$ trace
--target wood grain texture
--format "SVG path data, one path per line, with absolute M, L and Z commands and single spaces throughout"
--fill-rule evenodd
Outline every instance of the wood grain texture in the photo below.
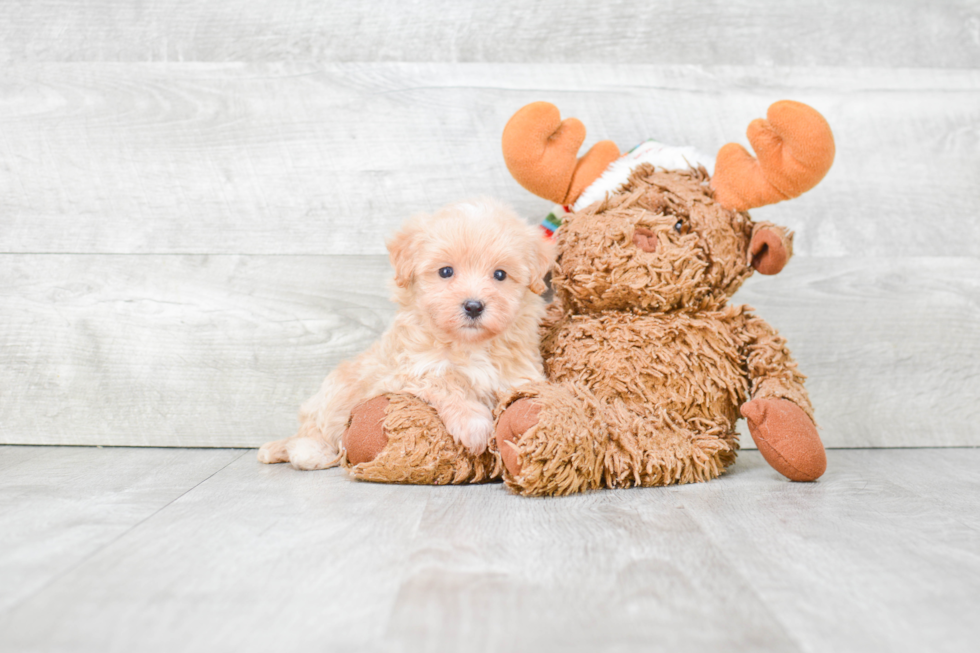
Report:
M 124 1 L 22 0 L 4 3 L 0 31 L 0 62 L 41 61 L 357 61 L 691 63 L 695 64 L 873 66 L 884 67 L 977 67 L 980 63 L 980 8 L 968 0 L 928 3 L 905 0 L 885 3 L 838 0 L 803 0 L 787 4 L 756 0 L 707 0 L 703 2 L 618 0 L 599 3 L 582 0 L 505 1 L 431 0 L 421 3 L 375 0 L 353 3 L 325 3 L 312 0 L 289 0 L 256 2 L 167 0 L 135 4 Z
M 44 455 L 49 449 L 42 447 L 32 447 L 2 446 L 0 449 L 0 473 L 23 463 Z
M 54 649 L 118 651 L 369 650 L 384 637 L 386 624 L 397 595 L 410 545 L 432 488 L 359 484 L 336 472 L 302 474 L 284 465 L 260 466 L 251 451 L 180 498 L 150 521 L 108 545 L 25 604 L 0 615 L 0 650 L 11 651 L 39 646 Z M 64 490 L 51 486 L 56 497 Z
M 771 616 L 801 642 L 811 642 L 810 650 L 841 651 L 917 651 L 965 652 L 974 649 L 980 626 L 971 616 L 980 605 L 980 530 L 968 514 L 976 512 L 976 483 L 962 482 L 967 471 L 980 463 L 980 450 L 829 452 L 827 480 L 812 484 L 780 484 L 778 476 L 754 453 L 741 459 L 739 473 L 702 486 L 676 488 L 676 495 L 683 508 L 714 545 L 727 552 L 727 559 L 744 578 L 750 578 L 757 596 L 772 609 Z M 936 499 L 941 491 L 969 495 L 975 508 L 965 511 Z
M 36 447 L 0 447 L 0 578 L 0 613 L 8 611 L 40 591 L 105 546 L 114 541 L 241 455 L 241 450 L 179 450 L 48 448 Z
M 976 70 L 917 70 L 573 64 L 141 64 L 15 64 L 0 71 L 0 252 L 300 254 L 383 254 L 383 238 L 410 214 L 483 193 L 505 200 L 534 222 L 551 209 L 547 202 L 531 196 L 509 177 L 500 155 L 500 133 L 510 115 L 527 102 L 549 99 L 589 128 L 587 144 L 609 137 L 625 150 L 648 136 L 713 152 L 727 141 L 744 142 L 745 127 L 774 101 L 789 97 L 810 103 L 827 115 L 839 144 L 835 166 L 819 187 L 798 200 L 760 209 L 753 215 L 796 229 L 798 256 L 975 256 L 980 250 L 980 195 L 976 192 L 980 169 L 980 73 Z
M 151 446 L 252 446 L 293 433 L 299 403 L 313 392 L 336 363 L 365 349 L 386 327 L 394 310 L 385 290 L 390 271 L 384 257 L 6 255 L 0 259 L 0 345 L 6 363 L 0 367 L 0 443 L 119 444 Z M 980 317 L 980 262 L 973 258 L 927 257 L 850 259 L 799 257 L 776 277 L 753 277 L 733 301 L 748 304 L 785 335 L 808 381 L 825 444 L 832 447 L 979 445 L 980 341 L 975 336 Z
M 745 127 L 773 101 L 788 97 L 811 103 L 828 117 L 838 141 L 836 166 L 816 190 L 797 200 L 752 212 L 796 231 L 796 263 L 776 280 L 755 279 L 739 296 L 787 335 L 811 388 L 828 446 L 977 445 L 980 353 L 976 339 L 980 242 L 980 9 L 973 1 L 887 3 L 806 0 L 783 8 L 758 0 L 648 3 L 394 2 L 338 3 L 157 0 L 150 2 L 5 2 L 0 9 L 0 339 L 0 442 L 155 445 L 250 446 L 292 431 L 296 408 L 338 361 L 366 347 L 388 323 L 383 239 L 409 215 L 482 193 L 505 200 L 534 222 L 551 208 L 512 181 L 501 160 L 498 138 L 509 115 L 526 102 L 548 99 L 589 127 L 587 144 L 610 137 L 624 150 L 647 136 L 712 152 L 729 140 L 744 142 Z
M 753 276 L 733 299 L 752 306 L 784 336 L 805 375 L 825 445 L 837 447 L 980 446 L 980 434 L 975 427 L 980 418 L 980 258 L 903 257 L 869 259 L 796 257 L 778 277 Z
M 341 360 L 367 348 L 385 328 L 392 312 L 384 283 L 390 275 L 386 258 L 370 257 L 121 256 L 0 256 L 0 346 L 5 362 L 0 368 L 0 442 L 180 446 L 254 445 L 293 433 L 300 402 L 315 392 L 325 375 Z
M 724 550 L 714 546 L 669 492 L 612 492 L 583 495 L 557 501 L 519 498 L 498 485 L 471 492 L 439 493 L 430 498 L 420 522 L 388 629 L 388 636 L 411 651 L 584 651 L 804 651 L 794 635 L 772 619 L 770 607 L 756 599 L 752 580 L 731 572 Z
M 876 475 L 878 483 L 892 483 L 915 495 L 938 505 L 938 511 L 965 526 L 980 532 L 980 513 L 977 509 L 977 498 L 980 494 L 980 479 L 976 472 L 980 451 L 973 449 L 961 449 L 955 450 L 963 457 L 954 459 L 945 449 L 918 449 L 911 457 L 894 451 L 887 454 L 887 473 L 879 469 Z M 875 455 L 877 450 L 866 449 L 854 451 L 843 459 L 852 470 L 875 469 Z
M 442 488 L 375 485 L 350 481 L 341 470 L 306 473 L 257 463 L 249 451 L 202 482 L 185 479 L 186 492 L 0 615 L 1 650 L 197 651 L 334 650 L 395 651 L 759 651 L 971 651 L 980 630 L 970 615 L 980 609 L 980 530 L 963 507 L 980 499 L 973 472 L 980 461 L 979 449 L 830 451 L 828 473 L 816 484 L 784 482 L 755 452 L 745 452 L 730 473 L 706 484 L 603 492 L 555 500 L 524 499 L 511 495 L 501 484 Z M 73 505 L 86 524 L 97 514 L 105 522 L 122 521 L 132 507 L 104 496 L 139 494 L 138 471 L 151 476 L 205 452 L 147 450 L 124 471 L 114 465 L 123 451 L 54 448 L 33 466 L 24 461 L 18 482 L 30 482 L 36 523 L 0 541 L 0 560 L 11 547 L 37 548 L 39 560 L 57 557 L 41 540 L 45 520 Z M 92 494 L 80 497 L 50 468 L 72 470 L 71 480 Z M 946 491 L 964 497 L 960 505 L 941 498 Z

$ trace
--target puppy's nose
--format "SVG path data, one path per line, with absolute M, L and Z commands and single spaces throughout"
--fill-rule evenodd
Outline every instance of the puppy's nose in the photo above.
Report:
M 475 300 L 467 300 L 463 305 L 464 311 L 470 319 L 476 319 L 481 315 L 485 307 L 482 302 Z

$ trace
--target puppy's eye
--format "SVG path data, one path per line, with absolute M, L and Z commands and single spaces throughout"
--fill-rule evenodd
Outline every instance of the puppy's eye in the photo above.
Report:
M 506 271 L 500 270 L 499 269 L 494 272 L 494 278 L 498 281 L 502 281 L 506 279 L 507 275 Z
M 440 268 L 438 272 L 441 278 L 449 278 L 453 276 L 454 272 L 453 268 L 449 266 L 445 266 L 447 267 Z
M 690 226 L 682 220 L 678 220 L 675 224 L 673 228 L 678 234 L 685 235 L 690 232 Z

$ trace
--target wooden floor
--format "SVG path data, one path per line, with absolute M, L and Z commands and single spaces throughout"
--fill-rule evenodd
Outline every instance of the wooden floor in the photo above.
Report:
M 515 497 L 499 484 L 453 488 L 386 486 L 352 482 L 339 470 L 303 474 L 284 466 L 259 466 L 252 450 L 49 447 L 0 446 L 0 651 L 263 651 L 274 650 L 369 651 L 975 651 L 980 632 L 980 478 L 980 449 L 831 450 L 827 475 L 817 484 L 784 483 L 753 451 L 743 453 L 730 475 L 706 484 L 660 489 L 602 492 L 553 501 Z

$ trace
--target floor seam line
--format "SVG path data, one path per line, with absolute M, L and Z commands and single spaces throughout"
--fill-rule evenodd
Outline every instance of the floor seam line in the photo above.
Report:
M 246 449 L 206 477 L 174 498 L 109 541 L 100 546 L 69 567 L 50 579 L 31 593 L 9 607 L 0 614 L 7 615 L 11 614 L 51 586 L 57 581 L 64 577 L 101 552 L 112 545 L 192 491 L 228 467 L 251 450 Z

